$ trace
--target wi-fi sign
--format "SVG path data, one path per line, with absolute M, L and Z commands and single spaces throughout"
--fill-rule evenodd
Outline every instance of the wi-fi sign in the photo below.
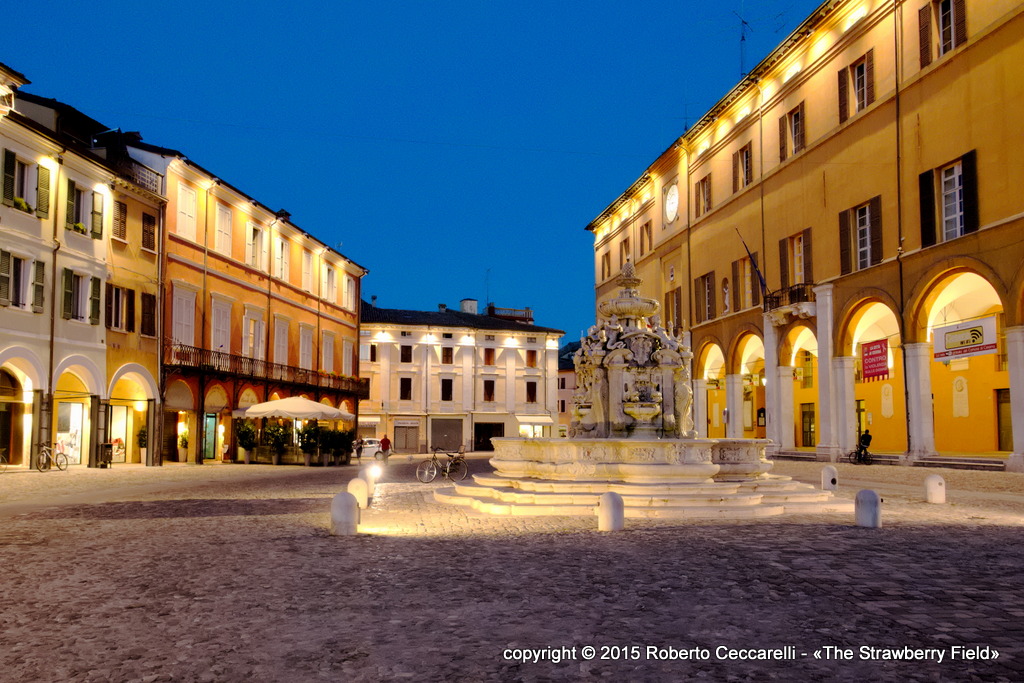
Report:
M 982 328 L 977 327 L 969 329 L 971 343 L 974 344 L 980 343 L 984 337 L 983 333 Z

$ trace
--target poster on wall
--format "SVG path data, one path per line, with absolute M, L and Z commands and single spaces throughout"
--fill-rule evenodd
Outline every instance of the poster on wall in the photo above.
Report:
M 883 339 L 875 341 L 862 343 L 861 350 L 862 380 L 868 380 L 882 378 L 887 378 L 889 373 L 888 362 L 888 339 Z
M 934 329 L 934 360 L 940 361 L 973 356 L 997 353 L 996 316 L 990 316 L 983 318 Z

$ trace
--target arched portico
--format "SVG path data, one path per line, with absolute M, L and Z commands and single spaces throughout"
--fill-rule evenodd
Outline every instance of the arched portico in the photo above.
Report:
M 696 371 L 694 379 L 694 423 L 699 437 L 720 438 L 725 437 L 726 394 L 725 390 L 726 372 L 725 357 L 720 345 L 715 342 L 708 342 L 703 345 L 697 355 Z

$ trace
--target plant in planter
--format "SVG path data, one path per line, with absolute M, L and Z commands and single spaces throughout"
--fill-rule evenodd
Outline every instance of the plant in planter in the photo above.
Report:
M 235 433 L 238 447 L 244 452 L 244 463 L 250 464 L 252 450 L 257 446 L 257 430 L 254 424 L 248 420 L 240 420 L 236 422 Z
M 290 426 L 279 424 L 273 424 L 266 427 L 265 432 L 266 439 L 273 453 L 274 459 L 274 464 L 280 464 L 280 460 L 291 440 L 291 430 Z
M 84 235 L 88 232 L 84 224 L 79 222 L 80 223 L 75 223 L 70 227 L 73 231 Z
M 341 460 L 341 464 L 347 465 L 350 464 L 355 438 L 355 430 L 336 430 L 336 441 L 334 447 L 334 452 Z
M 187 451 L 189 444 L 188 432 L 184 431 L 179 435 L 178 444 L 178 453 L 180 462 L 185 462 L 187 458 Z
M 33 209 L 27 202 L 24 198 L 18 197 L 13 197 L 13 206 L 16 208 L 28 213 L 31 213 Z
M 315 420 L 309 420 L 300 430 L 298 434 L 300 447 L 304 454 L 307 467 L 311 464 L 312 455 L 316 452 L 320 444 L 320 436 L 321 430 L 318 424 Z
M 324 459 L 324 465 L 328 464 L 333 458 L 338 431 L 327 428 L 320 429 L 320 440 L 319 444 L 321 453 Z
M 148 430 L 145 424 L 140 427 L 137 433 L 137 444 L 140 450 L 141 461 L 146 462 L 146 450 L 148 446 Z

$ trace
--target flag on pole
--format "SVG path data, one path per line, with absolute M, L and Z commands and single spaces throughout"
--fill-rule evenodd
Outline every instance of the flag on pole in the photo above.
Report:
M 745 242 L 737 227 L 735 229 L 742 243 L 750 261 L 754 271 L 758 278 L 760 284 L 762 299 L 766 298 L 768 291 L 766 281 L 758 266 L 757 262 Z

